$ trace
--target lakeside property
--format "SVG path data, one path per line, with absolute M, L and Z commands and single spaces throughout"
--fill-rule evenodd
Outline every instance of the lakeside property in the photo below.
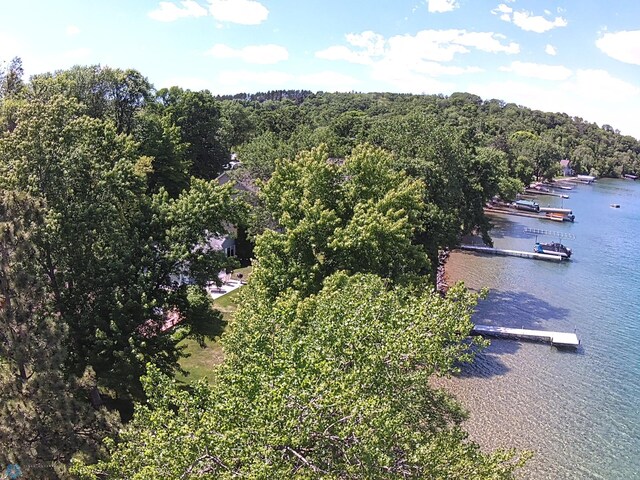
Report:
M 640 396 L 640 360 L 636 345 L 640 306 L 640 274 L 635 267 L 634 246 L 640 236 L 640 186 L 635 182 L 605 179 L 588 186 L 576 186 L 569 204 L 581 221 L 566 226 L 577 237 L 572 242 L 577 258 L 557 265 L 505 257 L 480 256 L 453 251 L 446 266 L 446 281 L 451 285 L 461 280 L 472 289 L 490 288 L 489 297 L 480 303 L 474 319 L 477 323 L 552 330 L 577 331 L 583 342 L 578 354 L 568 354 L 540 344 L 498 339 L 457 377 L 438 381 L 438 385 L 454 393 L 471 414 L 464 428 L 486 449 L 509 445 L 536 451 L 522 475 L 528 479 L 600 479 L 613 480 L 638 478 L 640 463 L 636 454 L 640 449 L 640 418 L 637 401 Z M 522 217 L 495 217 L 494 241 L 497 247 L 527 248 L 531 240 L 522 234 L 524 228 L 536 226 L 535 220 Z M 611 209 L 611 203 L 621 204 L 621 209 Z

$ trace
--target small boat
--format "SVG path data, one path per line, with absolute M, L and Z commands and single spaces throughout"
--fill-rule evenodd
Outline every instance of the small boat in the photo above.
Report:
M 610 207 L 613 208 L 620 208 L 620 204 L 611 204 Z
M 563 258 L 568 259 L 571 257 L 572 251 L 571 249 L 558 242 L 554 242 L 544 243 L 537 242 L 534 247 L 534 252 L 537 253 L 559 256 Z
M 574 215 L 570 213 L 554 212 L 546 212 L 545 215 L 546 218 L 552 220 L 560 222 L 566 222 L 564 221 L 573 222 L 575 221 L 575 217 Z
M 517 200 L 513 205 L 516 209 L 520 210 L 531 211 L 538 213 L 540 211 L 540 207 L 538 203 L 533 201 L 527 200 Z

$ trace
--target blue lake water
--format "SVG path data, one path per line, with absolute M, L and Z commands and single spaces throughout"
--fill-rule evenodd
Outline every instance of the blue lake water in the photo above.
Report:
M 601 180 L 592 185 L 576 185 L 566 200 L 546 196 L 537 198 L 539 204 L 571 208 L 576 216 L 576 223 L 559 223 L 514 216 L 495 216 L 492 235 L 496 247 L 531 251 L 536 237 L 524 232 L 525 227 L 573 234 L 575 239 L 562 241 L 574 251 L 571 261 L 559 263 L 453 252 L 447 265 L 449 280 L 462 280 L 471 288 L 489 287 L 489 297 L 480 303 L 474 319 L 477 323 L 573 332 L 577 332 L 582 344 L 577 352 L 561 351 L 547 345 L 506 340 L 492 340 L 492 345 L 479 356 L 473 365 L 464 367 L 462 376 L 443 382 L 471 412 L 466 426 L 473 438 L 487 448 L 510 446 L 534 450 L 535 455 L 521 476 L 534 479 L 640 479 L 640 269 L 638 265 L 640 250 L 640 182 L 620 180 Z M 550 242 L 554 237 L 539 237 Z M 609 206 L 620 203 L 619 209 Z

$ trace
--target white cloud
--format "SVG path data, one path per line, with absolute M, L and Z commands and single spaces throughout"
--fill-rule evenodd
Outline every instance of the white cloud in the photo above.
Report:
M 373 63 L 371 56 L 364 52 L 355 52 L 345 46 L 331 46 L 326 49 L 316 52 L 315 56 L 321 59 L 337 61 L 345 61 L 357 64 L 365 64 L 369 65 Z
M 428 7 L 428 11 L 432 13 L 440 13 L 452 11 L 459 7 L 459 3 L 455 0 L 427 0 Z
M 267 19 L 269 11 L 264 5 L 257 1 L 253 0 L 209 0 L 210 5 L 209 10 L 211 14 L 217 21 L 228 22 L 246 25 L 256 25 L 261 23 Z
M 195 0 L 182 0 L 176 3 L 172 1 L 161 1 L 156 9 L 150 12 L 148 16 L 153 19 L 158 21 L 169 22 L 188 17 L 203 17 L 209 15 L 220 22 L 227 22 L 248 25 L 256 25 L 261 23 L 267 19 L 269 11 L 265 6 L 258 1 L 254 0 L 207 0 L 208 4 L 208 10 Z
M 71 36 L 70 37 L 78 35 L 81 31 L 78 26 L 72 25 L 68 25 L 65 31 L 67 36 Z
M 514 54 L 519 52 L 519 45 L 513 42 L 505 43 L 504 36 L 490 32 L 472 32 L 450 29 L 452 30 L 423 30 L 414 35 L 397 35 L 385 40 L 381 35 L 371 32 L 364 32 L 360 34 L 350 34 L 345 37 L 350 46 L 340 45 L 330 47 L 316 53 L 316 57 L 328 60 L 339 60 L 370 67 L 369 76 L 376 81 L 385 83 L 400 91 L 418 93 L 452 91 L 454 84 L 437 80 L 436 77 L 466 75 L 484 71 L 478 66 L 445 65 L 459 55 L 469 53 L 473 49 L 485 52 Z
M 499 15 L 500 19 L 507 22 L 511 22 L 511 15 L 513 11 L 513 9 L 512 8 L 505 4 L 499 4 L 496 8 L 492 10 L 492 14 Z
M 575 80 L 575 84 L 571 88 L 579 94 L 586 98 L 593 97 L 597 99 L 623 102 L 630 99 L 640 97 L 640 88 L 637 86 L 614 77 L 605 70 L 595 69 L 585 69 L 576 71 Z
M 563 27 L 568 24 L 566 19 L 562 17 L 556 17 L 552 20 L 549 20 L 543 16 L 535 15 L 531 12 L 524 10 L 514 12 L 512 8 L 505 4 L 501 4 L 491 11 L 492 13 L 499 16 L 503 21 L 512 22 L 522 30 L 542 33 L 557 27 Z M 551 12 L 547 10 L 543 11 L 547 16 L 551 16 Z
M 622 62 L 636 65 L 640 65 L 640 29 L 633 31 L 622 31 L 609 33 L 605 33 L 601 38 L 596 41 L 596 46 L 607 55 Z
M 368 30 L 359 34 L 347 34 L 346 37 L 347 42 L 356 47 L 364 48 L 366 55 L 373 56 L 380 55 L 384 52 L 385 44 L 385 38 L 381 35 Z
M 194 0 L 183 0 L 179 2 L 181 6 L 179 6 L 172 2 L 164 1 L 160 1 L 158 8 L 148 13 L 149 17 L 157 21 L 168 22 L 174 21 L 181 18 L 192 17 L 201 17 L 207 15 L 207 10 Z
M 519 45 L 513 41 L 506 45 L 502 44 L 501 41 L 506 38 L 504 35 L 492 33 L 493 32 L 463 32 L 455 41 L 456 43 L 470 47 L 473 47 L 484 52 L 495 53 L 501 53 L 514 54 L 519 53 L 520 49 Z
M 364 32 L 360 34 L 350 34 L 346 36 L 347 42 L 358 49 L 353 49 L 346 46 L 332 46 L 316 53 L 316 57 L 329 60 L 342 60 L 357 64 L 372 65 L 383 60 L 388 63 L 402 64 L 406 66 L 423 61 L 440 62 L 452 61 L 457 54 L 469 53 L 471 48 L 485 52 L 514 54 L 520 51 L 519 44 L 512 42 L 503 44 L 504 36 L 490 32 L 472 32 L 451 29 L 449 30 L 423 30 L 414 35 L 397 35 L 386 40 L 381 35 L 370 32 Z
M 535 63 L 522 62 L 518 61 L 514 61 L 507 67 L 501 67 L 499 70 L 514 73 L 520 76 L 545 80 L 559 81 L 568 79 L 572 74 L 571 70 L 563 66 L 558 66 Z
M 567 21 L 562 17 L 555 17 L 552 21 L 546 19 L 542 16 L 535 16 L 526 11 L 513 12 L 513 23 L 525 31 L 532 31 L 538 33 L 542 33 L 557 27 L 563 27 L 567 25 Z
M 557 48 L 550 44 L 547 44 L 545 47 L 545 53 L 549 54 L 547 55 L 555 56 L 557 53 Z
M 272 44 L 262 45 L 254 45 L 248 46 L 238 49 L 233 48 L 223 44 L 216 44 L 210 50 L 205 53 L 216 58 L 238 58 L 248 63 L 257 64 L 274 64 L 288 59 L 288 53 L 287 49 L 281 46 Z
M 567 79 L 558 83 L 556 87 L 550 88 L 545 84 L 533 82 L 510 80 L 502 82 L 482 83 L 471 83 L 466 86 L 466 91 L 472 92 L 484 98 L 496 98 L 526 106 L 530 108 L 554 112 L 564 112 L 571 116 L 579 116 L 588 121 L 600 124 L 609 124 L 627 134 L 640 139 L 640 126 L 637 121 L 637 113 L 640 109 L 640 88 L 617 78 L 602 70 L 592 70 L 586 69 L 577 71 Z

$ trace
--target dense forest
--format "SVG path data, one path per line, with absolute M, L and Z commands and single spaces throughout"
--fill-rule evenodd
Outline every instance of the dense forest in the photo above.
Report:
M 533 180 L 549 180 L 559 173 L 559 160 L 568 158 L 576 172 L 608 177 L 640 173 L 640 143 L 634 138 L 566 114 L 541 112 L 465 93 L 448 96 L 281 91 L 221 97 L 174 87 L 157 91 L 139 71 L 85 65 L 24 79 L 20 58 L 12 60 L 0 72 L 0 466 L 16 463 L 29 478 L 512 478 L 529 454 L 510 450 L 483 452 L 460 427 L 466 414 L 450 395 L 429 385 L 430 376 L 453 374 L 485 344 L 468 336 L 477 296 L 458 285 L 442 297 L 434 288 L 438 252 L 456 246 L 462 234 L 478 232 L 490 242 L 490 226 L 482 207 L 495 195 L 509 200 Z M 220 336 L 225 358 L 210 381 L 178 382 L 185 338 L 200 342 Z M 253 270 L 233 322 L 226 326 L 205 289 L 224 272 L 251 261 Z M 229 235 L 238 236 L 238 257 L 228 257 L 211 242 Z

